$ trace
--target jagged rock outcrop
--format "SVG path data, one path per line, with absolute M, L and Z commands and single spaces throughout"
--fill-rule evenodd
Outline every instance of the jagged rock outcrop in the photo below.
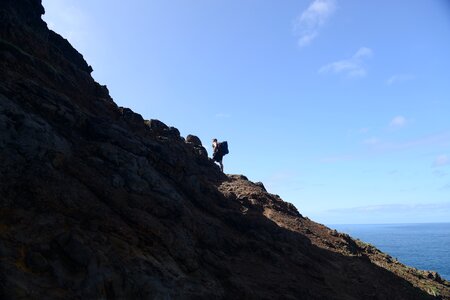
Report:
M 195 143 L 186 143 L 177 130 L 157 120 L 143 120 L 142 116 L 126 108 L 118 107 L 109 96 L 107 88 L 96 83 L 90 75 L 92 69 L 78 52 L 62 37 L 48 29 L 40 17 L 44 11 L 39 0 L 2 0 L 0 7 L 0 299 L 306 299 L 433 299 L 433 292 L 449 300 L 449 284 L 436 276 L 418 275 L 377 250 L 311 221 L 300 214 L 294 206 L 267 192 L 262 184 L 254 184 L 242 176 L 225 176 Z

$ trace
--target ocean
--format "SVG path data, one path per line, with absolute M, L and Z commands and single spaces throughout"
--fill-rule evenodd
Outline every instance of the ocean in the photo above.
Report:
M 450 223 L 429 223 L 425 224 L 372 224 L 358 225 L 354 224 L 348 225 L 326 225 L 329 227 L 348 234 L 354 238 L 358 238 L 363 241 L 373 245 L 382 251 L 396 258 L 403 264 L 423 270 L 437 271 L 443 278 L 450 281 Z

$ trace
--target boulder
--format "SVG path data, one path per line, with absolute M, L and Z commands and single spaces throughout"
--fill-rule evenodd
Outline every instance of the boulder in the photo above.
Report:
M 189 134 L 186 138 L 186 142 L 189 143 L 191 143 L 196 146 L 203 146 L 201 141 L 197 136 Z
M 157 132 L 161 132 L 165 130 L 168 130 L 169 128 L 166 124 L 156 119 L 152 119 L 150 120 L 146 120 L 145 123 L 148 127 L 150 129 Z
M 141 115 L 134 112 L 130 109 L 129 108 L 119 107 L 118 109 L 125 121 L 131 123 L 142 124 L 144 121 Z
M 255 185 L 259 186 L 264 192 L 268 192 L 267 191 L 263 183 L 261 182 L 255 182 Z

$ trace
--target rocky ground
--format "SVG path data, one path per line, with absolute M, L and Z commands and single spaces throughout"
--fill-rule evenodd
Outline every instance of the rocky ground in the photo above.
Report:
M 292 205 L 265 191 L 263 184 L 250 182 L 243 176 L 225 175 L 208 159 L 206 150 L 195 136 L 181 137 L 178 130 L 156 120 L 146 120 L 129 109 L 118 107 L 110 97 L 107 88 L 95 82 L 90 75 L 92 69 L 64 38 L 49 30 L 41 18 L 44 11 L 39 0 L 1 0 L 0 8 L 0 299 L 450 299 L 450 284 L 431 272 L 418 271 L 403 265 L 369 245 L 329 229 L 302 216 Z
M 260 201 L 267 198 L 267 194 L 262 183 L 251 183 L 244 176 L 231 175 L 229 181 L 223 183 L 219 188 L 225 195 L 238 192 L 238 199 L 245 199 L 246 203 L 250 199 L 258 199 L 257 201 L 250 200 L 257 209 L 279 226 L 286 229 L 297 232 L 307 237 L 315 246 L 350 257 L 358 257 L 368 260 L 374 264 L 390 271 L 398 276 L 406 279 L 415 286 L 427 292 L 432 295 L 440 296 L 446 299 L 450 299 L 450 282 L 444 280 L 435 272 L 418 270 L 414 268 L 406 266 L 390 256 L 380 251 L 373 246 L 362 241 L 353 239 L 349 235 L 341 233 L 303 217 L 299 217 L 297 211 L 291 204 L 284 202 L 275 195 L 268 196 L 273 201 Z M 242 201 L 243 206 L 247 207 Z

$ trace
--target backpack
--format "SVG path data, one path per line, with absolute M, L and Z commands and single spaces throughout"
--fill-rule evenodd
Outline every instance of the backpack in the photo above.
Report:
M 229 153 L 227 140 L 223 142 L 219 143 L 219 150 L 223 156 L 224 155 L 225 155 Z

